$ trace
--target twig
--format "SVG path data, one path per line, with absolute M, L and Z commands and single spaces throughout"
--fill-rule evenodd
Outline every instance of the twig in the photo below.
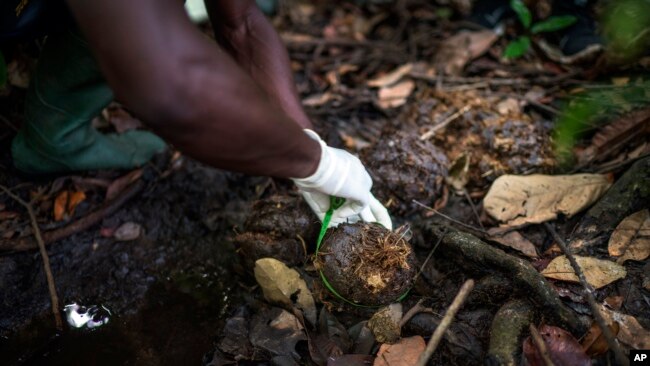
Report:
M 476 207 L 466 188 L 463 187 L 463 192 L 470 206 L 481 229 L 485 231 L 485 227 L 483 225 L 481 221 L 480 216 Z
M 545 342 L 541 336 L 537 328 L 531 323 L 529 327 L 531 335 L 532 340 L 538 350 L 541 357 L 545 365 L 546 366 L 555 366 L 552 360 L 550 357 L 548 349 Z
M 431 356 L 436 349 L 444 334 L 451 324 L 454 317 L 464 302 L 474 286 L 474 281 L 469 278 L 462 286 L 452 303 L 447 310 L 442 320 L 435 330 L 424 352 L 420 356 L 416 365 L 417 366 L 425 366 Z
M 45 245 L 31 202 L 27 202 L 23 200 L 17 195 L 11 192 L 7 187 L 0 185 L 0 189 L 6 193 L 11 198 L 27 209 L 31 222 L 35 237 L 38 243 L 38 247 L 43 261 L 43 265 L 51 301 L 52 310 L 54 317 L 56 329 L 60 332 L 63 328 L 63 324 L 60 312 L 59 301 L 53 276 L 49 260 L 49 256 L 45 247 Z
M 408 322 L 410 320 L 416 315 L 420 313 L 429 313 L 434 314 L 433 309 L 426 307 L 422 305 L 424 299 L 420 299 L 417 303 L 404 314 L 399 323 L 400 328 L 404 327 Z
M 470 105 L 466 105 L 458 111 L 453 114 L 434 126 L 426 132 L 420 136 L 420 140 L 427 140 L 433 136 L 437 131 L 445 127 L 450 123 L 460 116 L 464 113 L 468 111 L 471 107 Z
M 565 254 L 579 279 L 580 282 L 584 288 L 588 302 L 592 310 L 593 314 L 605 337 L 609 346 L 614 352 L 617 363 L 625 366 L 629 365 L 628 359 L 623 352 L 606 322 L 595 299 L 593 287 L 588 283 L 584 274 L 578 263 L 566 244 L 566 243 L 549 223 L 544 223 L 545 227 Z
M 434 213 L 454 223 L 462 226 L 475 232 L 476 233 L 480 233 L 480 236 L 484 236 L 486 235 L 486 231 L 468 224 L 464 223 L 444 214 L 433 208 L 423 204 L 417 200 L 413 200 L 413 203 Z
M 98 209 L 82 218 L 63 227 L 54 230 L 48 231 L 43 234 L 43 240 L 46 245 L 60 240 L 78 232 L 85 230 L 98 223 L 105 217 L 110 215 L 116 211 L 144 188 L 145 184 L 141 181 L 137 181 L 123 191 L 119 196 L 108 202 Z M 16 252 L 36 249 L 39 245 L 28 238 L 21 238 L 16 240 L 0 240 L 0 253 L 9 251 Z

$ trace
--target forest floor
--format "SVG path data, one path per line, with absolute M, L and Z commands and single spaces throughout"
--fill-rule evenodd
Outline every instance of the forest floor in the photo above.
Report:
M 25 177 L 12 167 L 9 145 L 22 121 L 22 104 L 37 46 L 19 45 L 9 59 L 10 83 L 0 94 L 0 184 L 31 204 L 44 238 L 61 309 L 71 303 L 103 306 L 111 311 L 109 323 L 95 329 L 55 328 L 44 267 L 28 211 L 10 195 L 0 192 L 0 355 L 10 365 L 70 364 L 343 365 L 412 366 L 466 280 L 476 283 L 429 362 L 444 365 L 521 362 L 542 366 L 547 355 L 556 365 L 617 363 L 617 350 L 650 349 L 650 142 L 650 87 L 644 79 L 650 64 L 647 56 L 622 65 L 609 62 L 605 53 L 586 63 L 570 65 L 552 59 L 535 35 L 532 48 L 521 58 L 506 61 L 502 55 L 509 42 L 521 33 L 514 18 L 502 35 L 474 28 L 462 20 L 466 8 L 441 1 L 353 2 L 284 2 L 273 20 L 289 50 L 298 90 L 317 130 L 328 144 L 357 153 L 374 179 L 373 193 L 386 205 L 407 244 L 409 259 L 398 265 L 415 267 L 410 280 L 395 280 L 410 293 L 400 304 L 385 308 L 353 306 L 332 295 L 318 276 L 329 252 L 312 261 L 320 225 L 288 181 L 237 174 L 210 168 L 172 151 L 133 172 L 106 171 L 42 178 Z M 120 132 L 140 124 L 116 102 L 96 119 L 100 129 Z M 581 130 L 560 160 L 557 154 L 559 141 L 577 129 Z M 616 341 L 607 340 L 594 317 L 602 315 Z M 587 283 L 579 282 L 568 257 L 577 258 Z M 528 335 L 538 329 L 547 353 Z M 539 1 L 533 16 L 544 17 L 544 1 Z M 581 119 L 575 129 L 569 128 L 572 119 Z

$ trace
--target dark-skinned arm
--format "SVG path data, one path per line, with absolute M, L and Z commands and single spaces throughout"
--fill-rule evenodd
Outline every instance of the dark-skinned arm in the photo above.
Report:
M 311 122 L 303 110 L 295 85 L 286 48 L 275 30 L 268 20 L 255 4 L 255 0 L 205 0 L 206 7 L 215 33 L 215 37 L 220 45 L 234 57 L 237 62 L 266 92 L 270 97 L 276 101 L 287 114 L 291 118 L 303 128 L 312 128 Z
M 98 61 L 103 73 L 118 99 L 158 133 L 186 154 L 213 166 L 246 173 L 282 177 L 306 177 L 315 171 L 320 158 L 320 148 L 316 142 L 306 136 L 294 119 L 254 81 L 252 77 L 238 65 L 229 54 L 201 34 L 185 15 L 182 2 L 175 0 L 68 0 L 69 6 Z

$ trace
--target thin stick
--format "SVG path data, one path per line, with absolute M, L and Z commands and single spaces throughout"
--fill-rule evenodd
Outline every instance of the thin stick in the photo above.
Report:
M 545 366 L 555 366 L 552 360 L 550 357 L 548 349 L 545 342 L 542 337 L 537 328 L 531 323 L 529 326 L 530 331 L 533 342 L 539 351 L 541 357 L 544 362 Z
M 463 188 L 463 192 L 470 206 L 481 229 L 485 231 L 485 227 L 483 225 L 481 221 L 480 216 L 475 205 L 466 188 Z
M 606 322 L 595 299 L 593 287 L 588 283 L 584 274 L 573 255 L 569 249 L 566 243 L 549 223 L 543 223 L 556 242 L 565 254 L 579 279 L 580 282 L 584 288 L 588 302 L 592 310 L 593 314 L 605 337 L 609 346 L 614 352 L 616 360 L 619 365 L 627 366 L 629 363 L 628 359 L 623 352 Z
M 414 306 L 405 313 L 401 320 L 399 324 L 400 328 L 404 327 L 408 322 L 411 319 L 416 315 L 422 313 L 434 313 L 432 309 L 430 307 L 426 307 L 422 305 L 424 299 L 420 299 Z
M 10 191 L 7 187 L 0 185 L 0 189 L 6 193 L 10 197 L 27 209 L 38 245 L 43 262 L 44 271 L 45 273 L 51 300 L 52 310 L 54 317 L 56 329 L 60 332 L 63 328 L 63 324 L 60 312 L 59 301 L 49 260 L 49 256 L 45 247 L 45 245 L 31 202 L 27 202 L 23 200 L 18 196 Z
M 464 113 L 468 111 L 471 107 L 470 105 L 467 105 L 462 108 L 441 122 L 433 126 L 431 129 L 420 136 L 420 140 L 426 140 L 432 137 L 436 132 L 445 127 L 450 123 L 460 116 Z
M 431 356 L 436 349 L 444 334 L 451 324 L 454 317 L 464 302 L 474 286 L 474 281 L 469 278 L 462 286 L 452 303 L 447 310 L 442 320 L 435 330 L 424 352 L 420 356 L 416 365 L 417 366 L 425 366 Z
M 457 220 L 444 214 L 433 208 L 423 204 L 416 200 L 412 200 L 415 204 L 424 208 L 452 222 L 472 230 L 477 233 L 482 233 L 480 234 L 484 236 L 486 232 L 483 230 Z

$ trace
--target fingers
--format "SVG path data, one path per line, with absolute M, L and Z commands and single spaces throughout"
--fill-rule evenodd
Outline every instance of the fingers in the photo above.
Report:
M 387 230 L 392 230 L 392 221 L 388 212 L 384 205 L 379 202 L 372 194 L 370 198 L 370 203 L 368 208 L 371 212 L 373 217 L 375 221 L 384 226 Z

